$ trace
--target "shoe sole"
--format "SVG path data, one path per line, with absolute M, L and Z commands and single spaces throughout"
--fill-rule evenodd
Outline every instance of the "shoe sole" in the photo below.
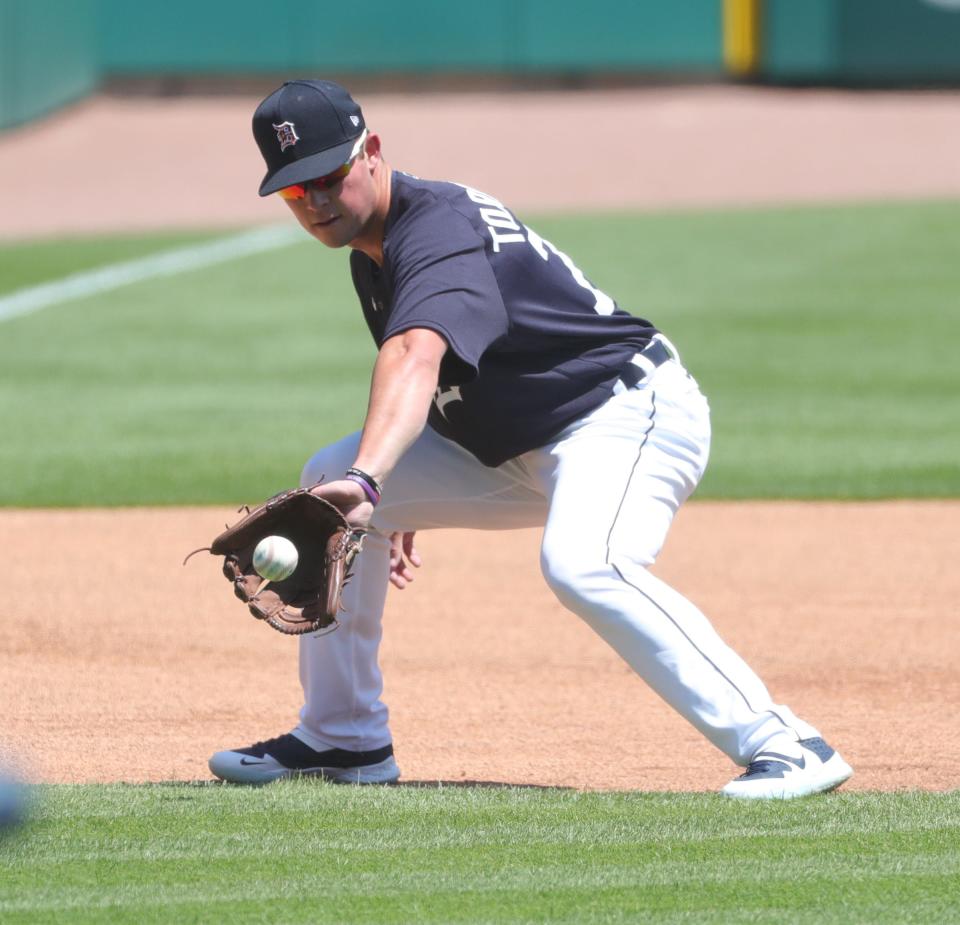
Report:
M 320 767 L 292 769 L 277 765 L 271 768 L 260 765 L 245 766 L 240 764 L 241 754 L 228 752 L 213 755 L 208 763 L 211 772 L 218 778 L 228 783 L 253 784 L 266 784 L 280 779 L 304 777 L 319 777 L 334 783 L 363 785 L 370 784 L 393 784 L 399 780 L 400 771 L 392 755 L 377 764 L 348 768 Z
M 782 780 L 765 779 L 752 782 L 732 781 L 720 791 L 722 795 L 737 799 L 793 799 L 832 791 L 849 779 L 853 774 L 853 770 L 836 752 L 815 774 L 801 773 Z

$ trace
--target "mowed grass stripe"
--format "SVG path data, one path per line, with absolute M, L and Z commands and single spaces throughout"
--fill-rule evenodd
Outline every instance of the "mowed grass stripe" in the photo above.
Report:
M 203 243 L 222 236 L 228 232 L 210 229 L 192 232 L 176 231 L 137 234 L 133 233 L 92 237 L 88 236 L 0 242 L 0 294 L 8 294 L 13 291 L 63 278 L 69 275 L 103 267 L 110 264 L 136 259 L 171 249 Z
M 346 910 L 355 898 L 380 898 L 385 916 L 389 905 L 406 897 L 413 900 L 431 897 L 439 904 L 470 893 L 481 907 L 489 896 L 508 898 L 549 894 L 553 897 L 643 893 L 643 903 L 666 905 L 671 890 L 680 889 L 728 898 L 738 890 L 766 890 L 768 900 L 787 893 L 799 898 L 804 888 L 814 891 L 818 899 L 847 890 L 852 895 L 874 893 L 869 902 L 879 904 L 878 890 L 897 903 L 924 897 L 960 873 L 960 864 L 939 855 L 901 859 L 892 857 L 860 864 L 855 858 L 833 864 L 827 873 L 822 857 L 775 863 L 738 856 L 738 861 L 752 864 L 749 877 L 733 861 L 639 862 L 631 855 L 618 864 L 604 853 L 583 856 L 573 849 L 561 856 L 541 858 L 540 864 L 525 866 L 512 854 L 500 862 L 510 868 L 495 867 L 486 857 L 481 871 L 462 863 L 462 857 L 449 858 L 453 871 L 437 871 L 435 856 L 413 855 L 423 866 L 421 870 L 398 872 L 387 863 L 397 858 L 384 858 L 384 867 L 368 873 L 352 873 L 353 861 L 332 862 L 325 869 L 322 881 L 302 856 L 288 874 L 271 874 L 260 870 L 271 854 L 263 852 L 246 869 L 204 861 L 194 883 L 182 880 L 170 885 L 120 883 L 107 892 L 95 883 L 84 889 L 57 885 L 31 892 L 31 899 L 0 904 L 1 913 L 127 908 L 132 911 L 154 907 L 172 913 L 177 907 L 219 904 L 282 902 L 294 906 L 291 898 L 338 903 Z M 142 867 L 90 869 L 90 875 L 107 880 L 121 873 L 128 881 L 143 875 Z M 151 860 L 150 878 L 182 877 L 182 871 Z M 47 871 L 52 878 L 59 878 L 60 868 Z M 689 900 L 675 905 L 689 908 Z
M 350 877 L 327 882 L 322 891 L 329 896 L 400 891 L 444 892 L 444 880 L 453 889 L 463 889 L 463 878 L 469 876 L 471 891 L 523 890 L 539 887 L 566 888 L 573 878 L 580 889 L 640 884 L 651 885 L 721 883 L 743 880 L 743 873 L 725 859 L 713 858 L 672 845 L 670 852 L 687 858 L 644 857 L 634 846 L 589 848 L 585 858 L 582 844 L 551 845 L 550 851 L 540 840 L 524 845 L 532 833 L 525 831 L 503 856 L 510 869 L 492 869 L 489 857 L 473 854 L 484 845 L 447 853 L 456 871 L 445 875 L 434 870 L 438 848 L 377 850 L 374 858 L 359 857 L 357 848 L 341 849 L 346 854 L 332 866 Z M 28 888 L 45 868 L 50 879 L 22 909 L 41 904 L 49 908 L 79 907 L 97 900 L 82 883 L 112 879 L 126 869 L 128 882 L 108 904 L 140 903 L 150 893 L 167 904 L 183 900 L 183 862 L 204 858 L 202 879 L 211 881 L 192 898 L 242 897 L 261 898 L 277 887 L 276 873 L 249 871 L 266 857 L 286 859 L 292 879 L 313 875 L 301 850 L 276 850 L 270 841 L 260 849 L 246 853 L 209 855 L 199 851 L 170 856 L 151 851 L 121 861 L 111 858 L 42 864 L 14 885 Z M 836 859 L 829 869 L 831 879 L 869 880 L 896 875 L 950 877 L 960 873 L 960 859 L 946 849 L 924 852 L 921 839 L 888 839 L 883 845 L 891 855 L 873 858 L 868 854 Z M 783 858 L 752 858 L 752 875 L 768 883 L 825 878 L 822 843 L 806 845 L 792 841 Z M 151 879 L 179 881 L 168 886 L 130 886 L 143 872 L 148 863 Z M 854 846 L 851 839 L 840 838 L 830 849 L 841 854 Z M 730 854 L 750 854 L 734 842 L 727 845 Z M 0 911 L 17 911 L 17 900 L 0 904 Z M 318 857 L 333 849 L 316 844 L 314 851 Z M 581 864 L 588 858 L 595 868 Z M 715 843 L 713 854 L 722 847 Z
M 299 236 L 288 226 L 252 230 L 153 254 L 133 260 L 112 263 L 26 288 L 16 290 L 0 297 L 0 322 L 43 310 L 52 306 L 99 296 L 107 292 L 149 280 L 177 275 L 240 259 L 248 255 L 272 251 L 290 245 Z
M 952 349 L 960 318 L 959 204 L 949 202 L 646 215 L 589 215 L 531 218 L 531 225 L 575 258 L 587 275 L 635 313 L 651 317 L 677 343 L 715 410 L 712 459 L 699 498 L 837 498 L 954 497 L 960 494 L 960 431 L 947 423 L 960 417 L 960 372 Z M 374 350 L 350 283 L 346 257 L 308 240 L 277 252 L 167 279 L 157 279 L 3 324 L 0 353 L 6 388 L 0 390 L 0 466 L 8 476 L 0 486 L 0 505 L 46 506 L 116 504 L 238 503 L 264 497 L 295 482 L 305 459 L 318 447 L 358 428 L 364 415 Z
M 521 788 L 457 788 L 407 787 L 381 792 L 346 793 L 320 784 L 284 782 L 263 799 L 260 792 L 216 785 L 106 785 L 100 788 L 43 786 L 29 842 L 21 845 L 16 860 L 34 862 L 62 836 L 54 823 L 69 818 L 71 839 L 85 859 L 94 857 L 101 842 L 137 852 L 143 849 L 134 820 L 145 815 L 165 818 L 165 829 L 150 839 L 156 851 L 176 850 L 184 833 L 205 853 L 223 847 L 220 821 L 223 814 L 235 816 L 228 854 L 240 850 L 244 842 L 296 851 L 286 839 L 289 830 L 300 830 L 332 850 L 408 850 L 407 836 L 413 830 L 426 848 L 453 848 L 465 845 L 511 846 L 534 825 L 540 842 L 561 844 L 575 838 L 569 824 L 575 821 L 577 841 L 634 840 L 654 842 L 673 839 L 688 841 L 749 839 L 763 835 L 772 814 L 779 814 L 777 832 L 798 842 L 833 834 L 855 835 L 876 832 L 878 825 L 907 836 L 958 826 L 960 811 L 951 798 L 921 792 L 896 796 L 838 794 L 823 805 L 734 803 L 713 795 L 683 797 L 671 794 L 589 793 L 546 789 L 540 794 Z M 725 822 L 722 833 L 710 827 L 697 827 L 685 804 L 710 805 Z M 309 827 L 305 829 L 303 815 L 312 816 Z M 791 808 L 800 805 L 807 811 L 800 815 Z
M 640 915 L 671 922 L 695 914 L 698 921 L 922 921 L 948 921 L 960 859 L 960 793 L 849 794 L 776 805 L 736 804 L 713 795 L 597 793 L 511 788 L 429 788 L 351 789 L 306 780 L 254 790 L 218 786 L 44 787 L 31 823 L 0 855 L 0 911 L 5 921 L 207 921 L 468 922 L 636 921 Z

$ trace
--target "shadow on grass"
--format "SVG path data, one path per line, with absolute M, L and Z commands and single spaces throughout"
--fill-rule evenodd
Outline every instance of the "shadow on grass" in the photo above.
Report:
M 460 788 L 474 787 L 496 789 L 506 789 L 564 791 L 572 791 L 577 788 L 553 785 L 548 785 L 467 779 L 451 780 L 435 779 L 437 780 L 403 780 L 393 785 L 399 787 L 431 789 Z
M 116 786 L 143 788 L 199 789 L 213 787 L 257 788 L 287 781 L 307 781 L 348 787 L 352 786 L 418 789 L 473 788 L 513 790 L 574 791 L 578 788 L 565 786 L 472 779 L 446 780 L 442 779 L 404 780 L 393 783 L 359 785 L 346 781 L 334 781 L 317 774 L 301 774 L 263 783 L 239 783 L 210 779 L 201 779 L 181 781 L 175 780 L 137 783 L 128 781 L 116 782 Z

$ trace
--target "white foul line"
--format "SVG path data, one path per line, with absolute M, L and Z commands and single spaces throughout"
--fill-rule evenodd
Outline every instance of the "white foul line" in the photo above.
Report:
M 257 229 L 199 244 L 69 275 L 55 281 L 21 289 L 0 298 L 0 322 L 37 311 L 47 307 L 113 290 L 123 286 L 153 278 L 171 276 L 266 251 L 282 248 L 302 239 L 300 228 L 285 225 Z

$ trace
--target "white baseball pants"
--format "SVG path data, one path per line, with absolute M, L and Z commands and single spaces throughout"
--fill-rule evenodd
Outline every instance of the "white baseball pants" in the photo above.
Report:
M 505 529 L 544 525 L 540 567 L 550 587 L 564 605 L 586 621 L 661 697 L 735 762 L 744 765 L 772 740 L 785 735 L 792 740 L 820 735 L 785 707 L 774 703 L 761 680 L 720 638 L 703 614 L 689 601 L 650 573 L 677 509 L 695 488 L 706 466 L 710 440 L 709 408 L 697 385 L 678 362 L 670 360 L 656 369 L 632 390 L 619 385 L 606 403 L 564 430 L 553 443 L 490 469 L 464 450 L 427 428 L 390 475 L 352 579 L 344 594 L 340 629 L 327 635 L 301 637 L 300 672 L 306 700 L 296 734 L 315 749 L 372 750 L 391 742 L 378 657 L 389 570 L 389 533 L 437 528 Z M 302 486 L 339 476 L 355 460 L 359 433 L 319 451 L 304 467 Z

